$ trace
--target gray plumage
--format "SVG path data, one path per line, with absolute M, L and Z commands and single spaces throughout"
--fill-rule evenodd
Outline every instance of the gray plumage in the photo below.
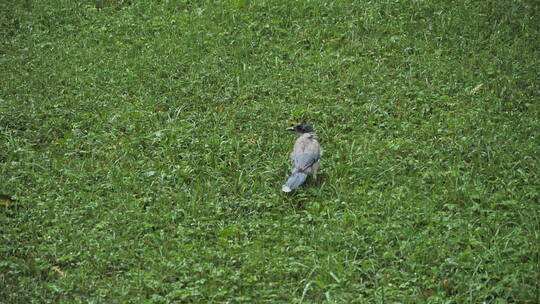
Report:
M 281 189 L 285 192 L 290 192 L 300 186 L 306 179 L 310 175 L 315 175 L 320 164 L 320 160 L 322 153 L 320 145 L 316 138 L 313 128 L 311 126 L 304 123 L 295 127 L 287 129 L 296 132 L 300 135 L 295 144 L 291 156 L 293 167 L 290 176 Z

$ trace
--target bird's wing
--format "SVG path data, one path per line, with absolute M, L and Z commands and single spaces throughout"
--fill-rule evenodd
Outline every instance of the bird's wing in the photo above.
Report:
M 301 171 L 308 169 L 310 167 L 319 160 L 320 156 L 318 153 L 302 153 L 300 154 L 293 154 L 292 157 L 293 162 L 295 168 Z

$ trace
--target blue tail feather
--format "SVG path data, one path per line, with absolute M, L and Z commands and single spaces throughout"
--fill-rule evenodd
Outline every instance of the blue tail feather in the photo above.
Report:
M 291 175 L 281 189 L 285 192 L 289 192 L 299 187 L 306 179 L 308 175 L 304 173 L 300 172 L 298 172 L 291 174 Z

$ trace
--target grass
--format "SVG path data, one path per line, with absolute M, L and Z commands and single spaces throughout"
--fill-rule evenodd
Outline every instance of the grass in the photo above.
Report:
M 535 303 L 539 302 L 540 245 L 539 203 L 540 57 L 539 4 L 535 1 L 282 1 L 278 0 L 168 1 L 28 1 L 0 3 L 0 193 L 2 197 L 0 208 L 0 303 Z M 280 191 L 289 171 L 288 155 L 295 138 L 283 130 L 294 120 L 313 123 L 325 151 L 319 178 L 288 197 Z

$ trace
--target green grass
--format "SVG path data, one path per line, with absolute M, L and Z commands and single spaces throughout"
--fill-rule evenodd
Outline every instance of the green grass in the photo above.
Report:
M 4 196 L 0 209 L 0 303 L 496 303 L 535 303 L 539 302 L 540 93 L 540 6 L 537 1 L 383 1 L 286 1 L 282 0 L 166 1 L 28 1 L 3 1 L 0 10 L 0 192 Z M 280 189 L 290 170 L 288 156 L 295 138 L 283 130 L 294 120 L 313 123 L 324 149 L 320 178 L 288 197 Z

